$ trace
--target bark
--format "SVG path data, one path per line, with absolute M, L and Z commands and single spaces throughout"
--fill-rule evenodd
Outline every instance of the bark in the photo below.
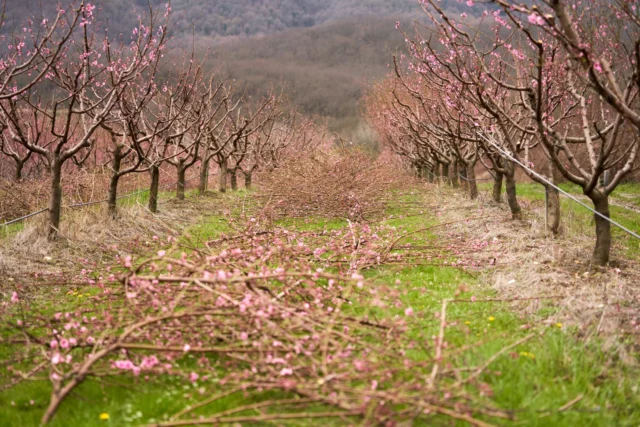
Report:
M 466 168 L 467 172 L 468 184 L 469 195 L 472 200 L 476 199 L 478 196 L 478 190 L 475 172 L 475 164 L 471 163 Z
M 429 183 L 433 183 L 434 181 L 433 177 L 434 175 L 434 167 L 432 166 L 426 166 L 425 169 L 426 176 L 427 180 Z
M 443 183 L 445 182 L 451 184 L 451 182 L 449 178 L 449 164 L 443 163 L 442 166 L 441 179 Z
M 460 164 L 459 172 L 460 176 L 460 185 L 464 190 L 468 190 L 469 189 L 469 185 L 468 168 L 465 164 L 461 163 Z
M 232 192 L 237 190 L 237 173 L 236 169 L 229 170 L 230 182 Z
M 430 182 L 430 177 L 431 177 L 429 168 L 426 166 L 421 166 L 422 173 L 422 177 L 426 182 Z
M 507 172 L 505 175 L 505 187 L 508 204 L 510 208 L 512 215 L 512 219 L 522 219 L 521 209 L 517 200 L 516 184 L 515 177 L 515 170 L 512 164 L 507 165 Z
M 157 213 L 158 197 L 159 185 L 160 177 L 160 173 L 159 166 L 154 165 L 150 167 L 151 180 L 149 196 L 149 202 L 148 206 L 149 210 L 153 213 Z
M 228 172 L 227 167 L 227 163 L 226 159 L 219 163 L 220 172 L 219 177 L 219 191 L 222 193 L 226 192 L 227 186 L 227 176 Z
M 593 263 L 600 266 L 604 266 L 608 264 L 610 256 L 611 240 L 611 223 L 606 219 L 610 218 L 610 213 L 608 196 L 599 192 L 595 192 L 590 195 L 588 195 L 594 204 L 595 211 L 601 215 L 594 214 L 594 216 L 596 227 L 596 244 L 593 253 L 592 259 Z M 604 216 L 606 218 L 602 218 L 600 215 Z
M 493 191 L 493 200 L 498 203 L 502 202 L 501 191 L 502 193 L 503 174 L 499 172 L 496 171 L 494 178 Z
M 560 195 L 558 190 L 550 186 L 545 186 L 547 205 L 547 224 L 548 230 L 552 232 L 554 235 L 558 234 L 559 230 L 561 214 L 560 209 Z M 559 172 L 552 162 L 549 162 L 550 179 L 553 184 L 557 184 L 559 180 Z
M 459 169 L 458 162 L 454 160 L 451 175 L 451 183 L 452 187 L 456 188 L 460 187 L 459 176 Z
M 15 181 L 21 181 L 22 179 L 22 173 L 24 166 L 25 162 L 21 161 L 17 162 L 16 161 L 16 165 L 15 176 L 14 174 Z
M 117 147 L 114 151 L 114 156 L 112 166 L 112 176 L 111 176 L 108 194 L 108 211 L 111 216 L 115 218 L 117 215 L 117 192 L 120 175 L 119 173 L 120 171 L 122 159 L 121 152 L 121 147 Z
M 120 175 L 118 174 L 113 174 L 111 178 L 108 193 L 108 211 L 110 216 L 114 218 L 117 216 L 117 192 Z
M 248 190 L 251 189 L 252 183 L 252 172 L 244 172 L 245 188 L 246 189 Z
M 416 176 L 418 179 L 422 179 L 423 177 L 423 171 L 421 167 L 422 166 L 416 165 L 418 166 L 414 166 Z
M 209 169 L 209 163 L 210 159 L 204 158 L 202 161 L 200 170 L 199 185 L 198 190 L 201 195 L 205 193 L 208 189 Z
M 62 188 L 61 184 L 62 172 L 62 163 L 58 158 L 52 162 L 51 173 L 51 189 L 49 209 L 49 228 L 48 239 L 53 240 L 57 239 L 61 216 L 62 202 Z
M 185 191 L 186 183 L 185 179 L 186 173 L 186 168 L 183 162 L 179 162 L 177 169 L 177 177 L 176 198 L 179 200 L 185 200 Z

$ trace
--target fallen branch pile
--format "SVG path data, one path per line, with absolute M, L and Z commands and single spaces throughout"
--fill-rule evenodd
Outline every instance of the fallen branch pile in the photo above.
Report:
M 43 423 L 50 421 L 62 404 L 84 380 L 114 375 L 146 376 L 161 382 L 168 376 L 198 384 L 204 396 L 156 425 L 163 426 L 339 417 L 351 423 L 357 419 L 376 424 L 437 416 L 453 417 L 478 426 L 488 426 L 491 418 L 511 418 L 511 413 L 489 407 L 479 398 L 488 391 L 481 375 L 498 356 L 523 341 L 519 339 L 479 366 L 460 369 L 452 369 L 466 348 L 482 345 L 481 340 L 464 348 L 448 347 L 445 338 L 447 306 L 443 306 L 440 335 L 427 338 L 414 321 L 418 315 L 402 303 L 397 292 L 366 281 L 353 269 L 371 262 L 377 250 L 388 245 L 374 236 L 385 231 L 357 223 L 342 232 L 321 233 L 320 239 L 278 228 L 263 233 L 256 222 L 252 225 L 241 235 L 209 242 L 209 252 L 177 255 L 174 246 L 165 242 L 155 258 L 134 264 L 128 256 L 120 261 L 128 273 L 96 280 L 102 292 L 74 312 L 44 314 L 39 310 L 32 310 L 16 293 L 2 309 L 5 343 L 19 349 L 9 362 L 11 374 L 2 387 L 11 387 L 25 380 L 49 380 L 53 387 L 49 406 L 43 416 Z M 243 392 L 245 402 L 221 412 L 212 409 L 213 403 Z M 335 263 L 340 259 L 356 260 L 347 266 Z
M 333 151 L 329 154 L 318 151 L 312 157 L 294 158 L 265 177 L 260 196 L 271 201 L 273 209 L 278 217 L 301 217 L 311 215 L 333 218 L 348 218 L 354 220 L 359 220 L 379 214 L 383 211 L 389 190 L 400 186 L 400 180 L 407 177 L 394 175 L 391 168 L 380 161 L 375 161 L 368 154 L 356 150 L 338 154 Z

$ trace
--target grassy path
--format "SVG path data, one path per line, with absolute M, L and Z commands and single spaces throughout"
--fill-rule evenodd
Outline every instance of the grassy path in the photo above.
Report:
M 533 316 L 525 317 L 511 310 L 505 302 L 489 301 L 496 296 L 484 282 L 484 272 L 489 266 L 466 268 L 474 253 L 454 250 L 455 237 L 447 234 L 446 213 L 436 217 L 428 207 L 434 202 L 426 191 L 413 190 L 395 195 L 385 217 L 371 222 L 371 227 L 385 246 L 391 248 L 389 262 L 364 268 L 369 304 L 360 304 L 349 308 L 355 315 L 370 319 L 407 315 L 409 329 L 407 358 L 426 360 L 441 353 L 436 373 L 443 400 L 471 394 L 488 415 L 495 409 L 506 410 L 514 419 L 480 417 L 493 424 L 539 426 L 637 426 L 640 422 L 639 376 L 637 370 L 623 365 L 604 351 L 597 340 L 579 341 L 570 327 L 545 321 L 554 308 L 547 303 Z M 173 379 L 124 376 L 89 378 L 61 408 L 52 426 L 106 426 L 139 425 L 157 421 L 177 412 L 186 404 L 194 404 L 206 398 L 208 389 L 201 384 Z M 50 387 L 47 381 L 30 381 L 0 393 L 0 425 L 35 426 L 47 404 Z M 246 219 L 245 213 L 252 203 L 251 195 L 243 194 L 224 198 L 228 214 L 207 213 L 181 237 L 181 247 L 202 250 L 205 242 L 218 238 Z M 351 226 L 345 221 L 314 218 L 277 221 L 274 226 L 305 235 L 305 243 L 312 247 L 322 243 L 314 240 L 326 233 L 348 234 Z M 78 294 L 91 295 L 96 289 L 69 287 L 59 291 L 60 297 L 42 309 L 55 312 L 73 304 L 87 304 Z M 207 407 L 207 413 L 222 411 L 247 402 L 241 393 L 235 393 Z M 434 414 L 423 417 L 416 425 L 450 425 L 451 418 Z M 378 293 L 397 295 L 396 306 L 378 307 L 375 300 Z M 9 362 L 16 349 L 4 341 L 0 346 L 0 357 Z M 315 425 L 310 421 L 289 421 L 286 425 Z M 10 362 L 3 365 L 0 371 L 3 376 Z M 336 426 L 350 423 L 331 420 Z M 472 389 L 465 386 L 468 381 L 475 384 Z

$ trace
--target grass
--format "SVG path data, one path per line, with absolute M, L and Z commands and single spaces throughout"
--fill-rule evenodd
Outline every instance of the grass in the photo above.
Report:
M 488 384 L 493 395 L 490 399 L 493 405 L 514 411 L 524 426 L 568 426 L 575 425 L 608 426 L 637 425 L 640 420 L 637 378 L 639 372 L 623 366 L 615 366 L 597 341 L 583 343 L 574 338 L 571 331 L 560 324 L 536 328 L 543 334 L 498 359 L 481 379 Z M 431 336 L 437 333 L 440 321 L 433 316 L 439 311 L 443 299 L 468 298 L 474 295 L 477 299 L 490 298 L 495 295 L 461 270 L 449 267 L 419 266 L 394 270 L 385 267 L 368 273 L 368 277 L 381 284 L 394 286 L 405 291 L 402 298 L 405 303 L 424 315 L 417 327 L 421 336 Z M 523 330 L 520 326 L 544 319 L 547 309 L 541 309 L 534 319 L 520 317 L 503 304 L 489 303 L 462 303 L 450 305 L 447 311 L 447 321 L 457 325 L 447 329 L 446 340 L 455 347 L 464 345 L 476 339 L 486 339 L 489 343 L 467 353 L 463 358 L 465 366 L 478 366 L 506 345 L 525 336 L 531 330 Z M 424 217 L 412 217 L 405 219 L 396 219 L 386 222 L 410 232 L 425 226 Z M 581 395 L 584 396 L 576 407 L 558 414 L 557 409 Z M 435 236 L 418 234 L 422 239 L 433 240 Z
M 595 235 L 595 221 L 592 212 L 565 196 L 561 195 L 561 223 L 568 232 L 589 235 Z M 612 195 L 610 209 L 612 219 L 630 230 L 640 233 L 640 214 L 624 207 L 613 205 L 619 200 L 629 204 L 631 199 L 618 197 L 617 194 L 638 194 L 638 200 L 640 204 L 640 184 L 625 183 L 619 186 Z M 614 242 L 623 252 L 627 257 L 640 258 L 640 241 L 617 227 L 612 225 L 612 235 Z M 519 198 L 531 202 L 536 206 L 542 207 L 545 199 L 544 187 L 536 183 L 517 183 L 517 194 Z M 563 183 L 558 186 L 570 194 L 582 196 L 580 188 L 576 185 L 568 183 Z M 491 184 L 479 184 L 480 190 L 491 191 Z M 592 203 L 587 199 L 581 199 L 586 205 L 592 207 Z
M 638 371 L 620 364 L 603 350 L 598 341 L 582 342 L 575 337 L 572 330 L 562 325 L 546 325 L 541 322 L 554 307 L 545 307 L 531 318 L 524 318 L 503 303 L 450 303 L 447 313 L 446 341 L 454 349 L 483 339 L 485 344 L 469 349 L 455 359 L 456 366 L 479 366 L 499 350 L 534 331 L 536 337 L 499 357 L 480 377 L 486 388 L 485 399 L 488 406 L 512 410 L 522 426 L 637 426 L 640 422 L 640 398 L 638 392 Z M 135 425 L 159 420 L 202 398 L 198 387 L 187 382 L 168 378 L 152 381 L 126 375 L 102 380 L 89 379 L 78 389 L 73 398 L 63 404 L 52 425 L 57 426 L 112 426 Z M 396 288 L 404 307 L 411 306 L 415 312 L 411 326 L 411 339 L 432 343 L 440 327 L 439 313 L 443 299 L 488 298 L 495 294 L 473 275 L 450 266 L 398 266 L 387 265 L 366 270 L 365 274 L 372 286 Z M 0 393 L 0 417 L 3 426 L 36 426 L 47 404 L 50 389 L 47 381 L 33 381 Z M 421 193 L 405 193 L 394 196 L 395 203 L 386 212 L 394 218 L 384 220 L 384 224 L 405 232 L 414 232 L 442 221 L 418 212 L 425 201 Z M 232 230 L 226 217 L 216 214 L 206 214 L 193 226 L 188 228 L 183 239 L 199 246 Z M 277 225 L 296 231 L 321 230 L 338 230 L 349 226 L 346 221 L 317 218 L 281 219 Z M 250 195 L 241 193 L 222 197 L 220 202 L 229 207 L 234 219 L 247 214 L 245 204 Z M 381 309 L 364 305 L 350 308 L 356 313 L 368 315 L 373 318 L 402 314 L 403 308 Z M 65 294 L 41 309 L 51 312 L 77 304 L 78 297 Z M 411 243 L 434 243 L 438 238 L 431 230 L 413 234 L 402 242 Z M 221 400 L 207 410 L 219 411 L 239 405 L 243 396 L 236 394 Z M 540 195 L 534 185 L 519 185 L 520 197 L 538 201 Z M 577 220 L 588 222 L 588 214 L 563 203 L 563 209 L 571 209 Z M 14 349 L 0 345 L 2 359 L 8 359 Z M 428 425 L 452 425 L 450 420 L 434 418 Z M 576 402 L 561 413 L 557 410 L 572 400 Z M 109 413 L 109 420 L 100 420 L 100 413 Z M 534 324 L 533 329 L 521 329 L 524 324 Z M 425 357 L 423 352 L 417 352 L 410 357 Z

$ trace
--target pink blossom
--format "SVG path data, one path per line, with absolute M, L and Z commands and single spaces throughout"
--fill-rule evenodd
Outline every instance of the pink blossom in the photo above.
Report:
M 292 375 L 293 373 L 292 369 L 288 368 L 283 368 L 280 372 L 280 376 Z
M 532 24 L 541 26 L 545 24 L 545 20 L 539 15 L 535 14 L 530 14 L 528 17 L 528 22 Z
M 55 365 L 56 365 L 61 362 L 61 357 L 59 353 L 55 353 L 52 357 L 51 359 L 51 363 Z
M 199 379 L 199 375 L 197 373 L 193 372 L 192 371 L 189 377 L 191 382 L 194 382 L 198 380 Z
M 12 303 L 16 303 L 20 300 L 19 299 L 18 295 L 16 291 L 14 291 L 12 292 L 11 301 Z
M 414 310 L 410 307 L 408 307 L 404 312 L 406 316 L 412 316 L 414 314 Z

